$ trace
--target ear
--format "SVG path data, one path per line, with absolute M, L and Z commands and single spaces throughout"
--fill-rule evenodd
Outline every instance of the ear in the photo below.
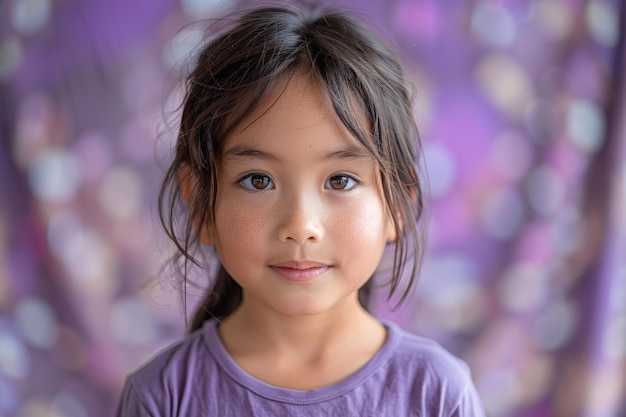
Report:
M 197 181 L 189 166 L 185 165 L 181 170 L 178 179 L 180 189 L 183 199 L 189 208 L 189 203 L 192 199 L 198 188 Z M 209 245 L 213 243 L 213 237 L 209 226 L 198 218 L 194 220 L 194 225 L 198 230 L 198 238 L 201 243 Z

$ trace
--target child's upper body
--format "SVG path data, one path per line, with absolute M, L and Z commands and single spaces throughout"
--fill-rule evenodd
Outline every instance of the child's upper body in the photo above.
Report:
M 472 385 L 467 366 L 447 352 L 435 342 L 408 334 L 395 325 L 387 324 L 388 336 L 383 346 L 366 365 L 348 377 L 334 384 L 311 390 L 294 390 L 271 385 L 253 377 L 238 365 L 221 342 L 215 321 L 208 321 L 202 328 L 183 341 L 167 349 L 148 364 L 129 377 L 120 403 L 118 415 L 142 417 L 205 416 L 236 417 L 246 416 L 265 417 L 288 416 L 299 417 L 340 416 L 379 417 L 416 416 L 433 417 L 466 416 L 484 416 L 482 406 Z
M 384 325 L 366 310 L 368 289 L 387 246 L 394 248 L 390 295 L 401 286 L 408 292 L 416 274 L 420 249 L 417 223 L 422 211 L 422 193 L 416 167 L 419 143 L 413 119 L 409 94 L 400 64 L 387 47 L 359 22 L 339 12 L 274 7 L 251 11 L 205 46 L 188 81 L 175 157 L 166 177 L 162 193 L 163 223 L 186 261 L 195 261 L 194 250 L 214 249 L 220 266 L 215 277 L 210 277 L 206 297 L 193 321 L 191 334 L 128 378 L 118 410 L 118 416 L 373 415 L 481 416 L 482 410 L 466 366 L 433 342 L 411 336 L 392 325 Z M 183 206 L 187 220 L 181 229 L 176 209 Z M 402 274 L 411 253 L 413 269 Z M 409 284 L 400 285 L 402 275 L 408 276 Z

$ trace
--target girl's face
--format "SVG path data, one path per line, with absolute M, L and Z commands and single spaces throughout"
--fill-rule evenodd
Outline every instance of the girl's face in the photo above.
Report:
M 290 316 L 337 313 L 344 307 L 358 306 L 357 292 L 377 268 L 387 242 L 395 240 L 395 230 L 383 198 L 378 169 L 374 158 L 361 147 L 338 120 L 320 88 L 308 78 L 301 76 L 295 78 L 275 101 L 271 100 L 256 113 L 235 128 L 225 141 L 218 171 L 218 192 L 215 210 L 215 224 L 208 233 L 224 267 L 243 289 L 242 308 L 263 309 Z

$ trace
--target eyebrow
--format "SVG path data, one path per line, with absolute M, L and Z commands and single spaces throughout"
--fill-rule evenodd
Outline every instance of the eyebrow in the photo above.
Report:
M 247 158 L 262 159 L 272 161 L 279 161 L 283 159 L 271 153 L 245 145 L 237 145 L 225 151 L 223 157 L 225 159 L 243 159 Z
M 261 159 L 274 162 L 280 162 L 285 159 L 270 152 L 269 152 L 246 145 L 241 144 L 233 147 L 225 151 L 223 157 L 225 159 Z M 372 158 L 372 155 L 364 149 L 355 146 L 351 146 L 344 149 L 328 152 L 319 156 L 317 160 L 321 161 L 329 159 L 346 159 L 355 160 Z

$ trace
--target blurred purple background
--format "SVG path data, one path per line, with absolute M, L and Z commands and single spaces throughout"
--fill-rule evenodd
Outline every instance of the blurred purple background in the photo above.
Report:
M 469 363 L 489 416 L 626 416 L 626 126 L 623 5 L 619 0 L 518 0 L 514 1 L 354 0 L 337 3 L 357 10 L 400 48 L 417 94 L 415 113 L 422 135 L 430 185 L 428 229 L 429 244 L 420 280 L 407 304 L 393 313 L 381 305 L 377 313 L 412 331 L 435 339 Z M 0 417 L 103 417 L 111 414 L 124 375 L 158 350 L 183 334 L 183 310 L 178 282 L 161 269 L 170 249 L 154 218 L 157 189 L 175 132 L 179 79 L 189 53 L 201 36 L 196 20 L 224 14 L 235 0 L 4 0 L 0 6 Z

